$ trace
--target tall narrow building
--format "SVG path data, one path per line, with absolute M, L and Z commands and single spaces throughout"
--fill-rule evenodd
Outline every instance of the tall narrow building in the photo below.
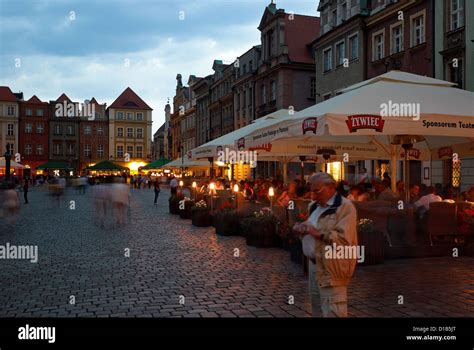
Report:
M 109 159 L 114 161 L 121 162 L 130 169 L 131 173 L 136 173 L 139 167 L 143 166 L 151 160 L 152 116 L 152 108 L 144 101 L 128 86 L 110 106 L 107 110 L 109 121 Z
M 0 153 L 2 157 L 5 153 L 7 144 L 9 145 L 11 154 L 16 154 L 18 151 L 18 135 L 19 113 L 18 96 L 13 93 L 9 87 L 1 86 L 0 89 Z

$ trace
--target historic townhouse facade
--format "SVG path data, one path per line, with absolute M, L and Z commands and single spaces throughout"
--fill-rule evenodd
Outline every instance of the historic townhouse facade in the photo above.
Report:
M 261 45 L 254 46 L 245 53 L 237 58 L 237 65 L 235 65 L 235 74 L 233 87 L 234 93 L 234 128 L 238 129 L 248 124 L 256 119 L 255 110 L 255 77 L 258 70 L 258 65 L 260 60 L 261 50 Z
M 225 64 L 220 60 L 215 60 L 212 68 L 214 72 L 211 79 L 209 112 L 210 124 L 210 140 L 215 139 L 234 130 L 233 103 L 233 96 L 232 85 L 234 78 L 234 64 Z
M 435 78 L 455 82 L 460 89 L 474 91 L 474 0 L 442 0 L 436 2 L 435 13 L 435 41 L 434 46 Z M 465 190 L 474 185 L 474 158 L 463 158 L 460 163 L 453 163 L 450 156 L 443 160 L 432 162 L 432 178 L 434 183 L 461 185 L 461 189 Z
M 49 131 L 50 107 L 48 103 L 42 101 L 35 95 L 28 100 L 20 102 L 19 107 L 19 152 L 21 155 L 21 162 L 28 170 L 26 170 L 27 175 L 34 175 L 37 167 L 47 162 L 49 157 Z
M 312 45 L 315 53 L 316 69 L 316 104 L 339 94 L 343 88 L 364 80 L 365 74 L 365 63 L 366 57 L 364 48 L 366 47 L 364 31 L 365 25 L 364 19 L 369 13 L 367 1 L 359 0 L 350 0 L 344 1 L 335 0 L 331 1 L 321 1 L 318 8 L 320 15 L 320 29 L 321 35 L 313 41 Z
M 109 121 L 109 159 L 113 161 L 123 162 L 125 166 L 129 167 L 132 173 L 136 172 L 140 166 L 144 165 L 151 160 L 152 108 L 144 101 L 128 86 L 107 109 Z
M 2 157 L 5 153 L 7 144 L 9 145 L 11 154 L 16 154 L 19 150 L 18 132 L 19 118 L 19 105 L 18 101 L 22 99 L 22 93 L 13 94 L 9 87 L 1 86 L 0 89 L 0 154 Z
M 71 106 L 77 106 L 80 104 L 72 101 L 64 92 L 58 99 L 49 102 L 50 113 L 49 122 L 49 160 L 65 162 L 66 166 L 77 171 L 80 170 L 79 155 L 79 126 L 80 116 L 75 108 L 71 109 Z
M 91 165 L 108 159 L 109 143 L 109 124 L 106 109 L 106 103 L 99 104 L 95 98 L 93 98 L 89 101 L 87 101 L 93 108 L 94 113 L 93 118 L 88 116 L 81 116 L 80 121 L 79 141 L 80 143 L 80 153 L 79 157 L 80 161 L 80 169 L 83 169 Z
M 171 137 L 171 153 L 172 159 L 185 156 L 185 143 L 187 144 L 190 134 L 188 132 L 190 116 L 194 113 L 194 105 L 191 110 L 191 101 L 190 90 L 188 86 L 184 86 L 182 82 L 182 77 L 179 73 L 176 78 L 177 82 L 175 95 L 173 99 L 173 112 L 170 117 Z
M 315 72 L 315 65 L 310 43 L 319 35 L 320 25 L 320 19 L 316 17 L 286 13 L 284 9 L 277 9 L 276 4 L 272 3 L 266 7 L 258 28 L 261 33 L 261 54 L 257 74 L 255 78 L 255 113 L 257 118 L 283 108 L 289 108 L 297 111 L 313 105 L 315 101 L 315 89 L 316 85 Z
M 211 81 L 211 75 L 201 78 L 193 84 L 192 89 L 194 93 L 196 100 L 196 147 L 206 143 L 210 141 L 210 117 L 209 113 L 210 93 L 209 93 Z

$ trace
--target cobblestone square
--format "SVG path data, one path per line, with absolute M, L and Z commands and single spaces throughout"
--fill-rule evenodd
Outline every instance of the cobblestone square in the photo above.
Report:
M 48 193 L 36 188 L 30 192 L 30 203 L 22 206 L 19 219 L 14 227 L 0 221 L 0 245 L 38 245 L 38 263 L 32 263 L 26 260 L 0 260 L 0 317 L 310 317 L 311 307 L 307 290 L 307 279 L 301 267 L 291 262 L 289 252 L 277 248 L 261 249 L 246 246 L 244 237 L 218 237 L 212 228 L 192 227 L 190 220 L 183 220 L 168 213 L 168 189 L 162 191 L 157 205 L 153 205 L 153 189 L 132 190 L 130 211 L 127 224 L 121 227 L 114 227 L 110 219 L 102 230 L 95 222 L 91 188 L 83 195 L 69 189 L 58 208 L 54 208 Z M 358 267 L 349 290 L 349 315 L 355 317 L 474 317 L 474 258 L 446 258 L 388 260 L 383 265 Z M 403 306 L 397 303 L 401 294 L 404 301 Z M 70 200 L 75 201 L 75 209 L 70 209 Z M 289 296 L 294 296 L 294 304 L 289 304 Z M 239 249 L 239 257 L 234 256 L 235 248 Z

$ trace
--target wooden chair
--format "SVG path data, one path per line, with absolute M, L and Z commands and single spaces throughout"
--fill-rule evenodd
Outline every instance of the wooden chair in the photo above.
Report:
M 456 241 L 456 236 L 460 234 L 457 231 L 457 206 L 455 203 L 439 202 L 434 202 L 430 204 L 429 210 L 427 214 L 427 219 L 426 223 L 427 227 L 427 233 L 430 240 L 432 246 L 433 244 L 433 238 L 444 237 L 453 237 Z

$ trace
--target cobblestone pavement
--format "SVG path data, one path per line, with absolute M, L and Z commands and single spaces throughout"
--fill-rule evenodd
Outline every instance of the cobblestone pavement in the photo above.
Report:
M 37 264 L 24 260 L 0 260 L 0 317 L 304 317 L 308 317 L 311 309 L 307 292 L 307 278 L 300 267 L 290 261 L 289 253 L 280 249 L 261 249 L 247 247 L 242 237 L 221 237 L 214 234 L 213 228 L 195 228 L 190 222 L 168 214 L 168 190 L 162 190 L 158 205 L 153 206 L 153 190 L 132 191 L 130 220 L 124 227 L 114 227 L 110 221 L 103 230 L 95 224 L 91 189 L 83 196 L 69 189 L 59 208 L 53 208 L 48 194 L 36 188 L 30 195 L 30 204 L 22 206 L 20 217 L 16 225 L 11 228 L 0 220 L 0 245 L 38 245 L 39 259 Z M 375 316 L 387 317 L 436 316 L 474 316 L 474 258 L 430 258 L 423 259 L 392 260 L 382 265 L 367 267 L 358 267 L 349 290 L 349 315 L 360 317 Z M 294 306 L 287 303 L 290 295 L 294 297 Z M 68 203 L 75 201 L 75 209 L 71 210 Z M 398 305 L 399 295 L 403 296 L 403 305 Z M 239 249 L 240 257 L 234 257 L 235 248 Z M 130 251 L 130 257 L 124 257 L 127 247 Z M 75 305 L 70 304 L 72 295 L 75 299 Z

